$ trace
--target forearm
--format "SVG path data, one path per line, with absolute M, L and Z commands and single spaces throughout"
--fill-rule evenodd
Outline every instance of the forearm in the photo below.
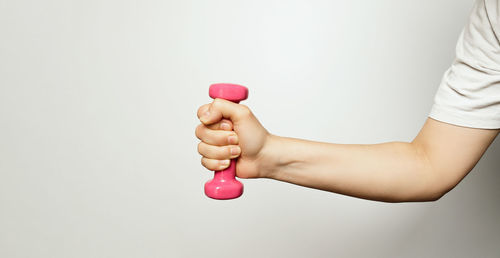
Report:
M 304 186 L 352 196 L 366 199 L 391 202 L 412 201 L 422 201 L 435 200 L 443 194 L 440 188 L 434 185 L 436 179 L 426 155 L 420 147 L 412 143 L 396 142 L 368 145 L 335 144 L 315 142 L 283 137 L 271 136 L 268 152 L 274 161 L 272 166 L 269 170 L 269 177 L 278 180 Z

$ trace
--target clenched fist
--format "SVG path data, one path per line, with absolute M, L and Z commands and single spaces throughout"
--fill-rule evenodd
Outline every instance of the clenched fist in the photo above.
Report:
M 247 106 L 220 99 L 215 99 L 212 103 L 203 105 L 199 108 L 197 113 L 201 123 L 196 129 L 195 134 L 201 141 L 198 146 L 198 151 L 202 156 L 201 162 L 203 166 L 210 170 L 220 171 L 226 168 L 230 165 L 229 159 L 238 158 L 236 169 L 236 176 L 242 178 L 250 178 L 269 177 L 269 165 L 273 162 L 269 158 L 268 147 L 273 137 L 260 123 Z

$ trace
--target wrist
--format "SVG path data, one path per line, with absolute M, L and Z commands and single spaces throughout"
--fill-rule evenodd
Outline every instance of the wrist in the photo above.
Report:
M 264 147 L 262 150 L 259 165 L 259 170 L 262 178 L 266 178 L 275 179 L 277 178 L 283 164 L 282 165 L 283 156 L 279 153 L 283 148 L 284 138 L 276 135 L 268 134 Z

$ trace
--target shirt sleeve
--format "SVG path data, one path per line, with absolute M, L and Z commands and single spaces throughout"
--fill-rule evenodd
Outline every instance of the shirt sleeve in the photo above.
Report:
M 498 0 L 491 1 L 485 0 L 479 0 L 475 2 L 468 23 L 462 31 L 456 46 L 456 56 L 451 66 L 445 73 L 435 96 L 433 106 L 428 117 L 444 122 L 461 126 L 477 128 L 492 129 L 500 128 L 500 44 L 498 38 L 498 24 L 500 20 Z

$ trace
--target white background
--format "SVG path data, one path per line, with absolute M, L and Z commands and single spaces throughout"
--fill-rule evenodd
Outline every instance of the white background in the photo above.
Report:
M 292 1 L 184 0 L 111 1 L 107 0 L 71 1 L 64 0 L 38 1 L 0 1 L 0 257 L 397 257 L 498 257 L 500 238 L 500 146 L 495 142 L 483 159 L 461 184 L 437 202 L 393 204 L 373 202 L 263 179 L 246 180 L 244 197 L 230 201 L 215 201 L 203 196 L 203 183 L 212 177 L 200 164 L 194 133 L 197 107 L 210 101 L 207 87 L 214 82 L 232 82 L 249 86 L 250 96 L 246 103 L 270 132 L 279 135 L 339 143 L 377 143 L 387 141 L 411 141 L 425 121 L 442 75 L 453 60 L 456 41 L 474 2 L 463 0 Z

